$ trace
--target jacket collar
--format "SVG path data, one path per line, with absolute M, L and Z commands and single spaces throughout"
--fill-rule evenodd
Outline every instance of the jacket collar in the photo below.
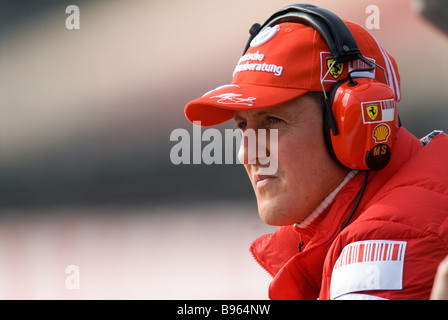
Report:
M 274 277 L 277 273 L 290 258 L 299 253 L 298 246 L 302 241 L 306 247 L 319 237 L 320 234 L 328 234 L 327 223 L 322 224 L 336 200 L 341 197 L 348 201 L 338 201 L 337 203 L 347 204 L 347 202 L 351 203 L 354 196 L 359 188 L 362 181 L 362 176 L 357 174 L 359 172 L 352 169 L 338 187 L 324 199 L 320 205 L 305 219 L 301 222 L 293 225 L 280 227 L 272 234 L 264 235 L 253 242 L 250 248 L 251 253 L 257 262 L 270 274 Z M 329 217 L 332 224 L 335 218 Z
M 301 222 L 294 225 L 296 228 L 305 229 L 315 222 L 318 217 L 322 214 L 334 200 L 334 199 L 341 189 L 359 172 L 356 170 L 351 170 L 337 188 L 326 197 L 316 209 Z

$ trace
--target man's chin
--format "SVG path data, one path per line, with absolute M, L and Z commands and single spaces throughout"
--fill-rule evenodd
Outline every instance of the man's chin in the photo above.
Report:
M 268 203 L 262 202 L 264 203 L 258 203 L 258 210 L 260 219 L 266 224 L 268 225 L 275 226 L 281 226 L 288 225 L 296 223 L 294 222 L 289 223 L 284 215 L 286 211 L 282 210 L 281 210 L 279 206 L 274 204 L 275 203 Z
M 283 226 L 292 225 L 301 221 L 303 221 L 307 217 L 309 213 L 305 212 L 301 212 L 297 206 L 288 206 L 288 199 L 261 199 L 257 198 L 257 204 L 259 216 L 262 221 L 268 225 L 275 226 Z

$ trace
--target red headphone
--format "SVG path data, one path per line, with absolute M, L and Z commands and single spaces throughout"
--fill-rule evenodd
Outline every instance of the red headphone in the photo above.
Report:
M 399 122 L 394 93 L 388 85 L 370 78 L 357 78 L 337 83 L 330 89 L 330 96 L 327 100 L 334 118 L 336 131 L 331 129 L 331 121 L 328 117 L 325 133 L 330 152 L 340 163 L 349 168 L 363 170 L 381 170 L 389 163 L 398 132 Z
M 325 138 L 330 152 L 334 158 L 346 167 L 359 170 L 365 170 L 364 180 L 356 202 L 349 215 L 342 226 L 341 230 L 347 226 L 358 206 L 365 189 L 367 182 L 369 170 L 380 170 L 386 167 L 390 160 L 398 132 L 399 121 L 394 92 L 388 85 L 370 78 L 358 78 L 354 79 L 349 76 L 348 80 L 338 81 L 330 90 L 330 95 L 326 100 L 327 109 L 331 107 L 331 111 L 325 112 L 324 121 Z

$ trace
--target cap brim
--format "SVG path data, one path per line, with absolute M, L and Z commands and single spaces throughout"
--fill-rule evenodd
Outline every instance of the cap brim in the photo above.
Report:
M 201 97 L 188 103 L 185 108 L 185 115 L 190 122 L 201 122 L 201 126 L 211 126 L 219 124 L 229 120 L 233 118 L 235 110 L 255 110 L 273 107 L 290 101 L 308 92 L 309 90 L 293 88 L 267 87 L 267 86 L 237 84 L 239 85 L 226 85 L 210 91 Z

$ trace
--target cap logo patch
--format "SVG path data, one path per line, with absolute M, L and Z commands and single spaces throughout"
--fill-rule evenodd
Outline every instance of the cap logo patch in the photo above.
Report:
M 329 73 L 336 79 L 340 77 L 344 70 L 344 63 L 340 62 L 339 63 L 335 63 L 333 67 L 330 69 Z M 328 69 L 333 65 L 334 61 L 334 59 L 332 58 L 327 58 L 327 67 Z
M 210 99 L 218 99 L 217 103 L 228 105 L 240 105 L 253 106 L 253 104 L 257 97 L 253 97 L 243 98 L 243 94 L 228 93 L 224 93 L 219 95 L 210 97 Z
M 335 63 L 331 69 L 328 69 L 333 65 L 334 59 L 331 52 L 320 52 L 321 72 L 320 79 L 324 82 L 336 82 L 340 78 L 345 78 L 347 75 L 347 69 L 343 62 Z
M 375 79 L 375 72 L 376 68 L 370 70 L 370 66 L 361 60 L 357 60 L 353 61 L 350 61 L 348 65 L 349 69 L 349 71 L 354 71 L 351 73 L 352 77 L 364 77 L 368 78 Z M 367 57 L 365 57 L 365 58 L 373 63 L 375 63 L 375 59 Z
M 331 52 L 322 51 L 320 52 L 321 66 L 321 81 L 326 82 L 335 82 L 339 80 L 347 77 L 348 72 L 351 72 L 352 77 L 364 77 L 374 79 L 375 77 L 375 68 L 371 70 L 369 65 L 364 62 L 360 60 L 350 61 L 346 63 L 341 62 L 335 63 L 331 69 L 330 68 L 334 62 L 334 59 Z M 375 63 L 375 59 L 364 57 L 373 63 Z
M 251 41 L 250 46 L 253 47 L 257 47 L 267 42 L 279 31 L 280 27 L 279 25 L 275 25 L 274 27 L 267 27 L 258 33 L 258 35 Z

